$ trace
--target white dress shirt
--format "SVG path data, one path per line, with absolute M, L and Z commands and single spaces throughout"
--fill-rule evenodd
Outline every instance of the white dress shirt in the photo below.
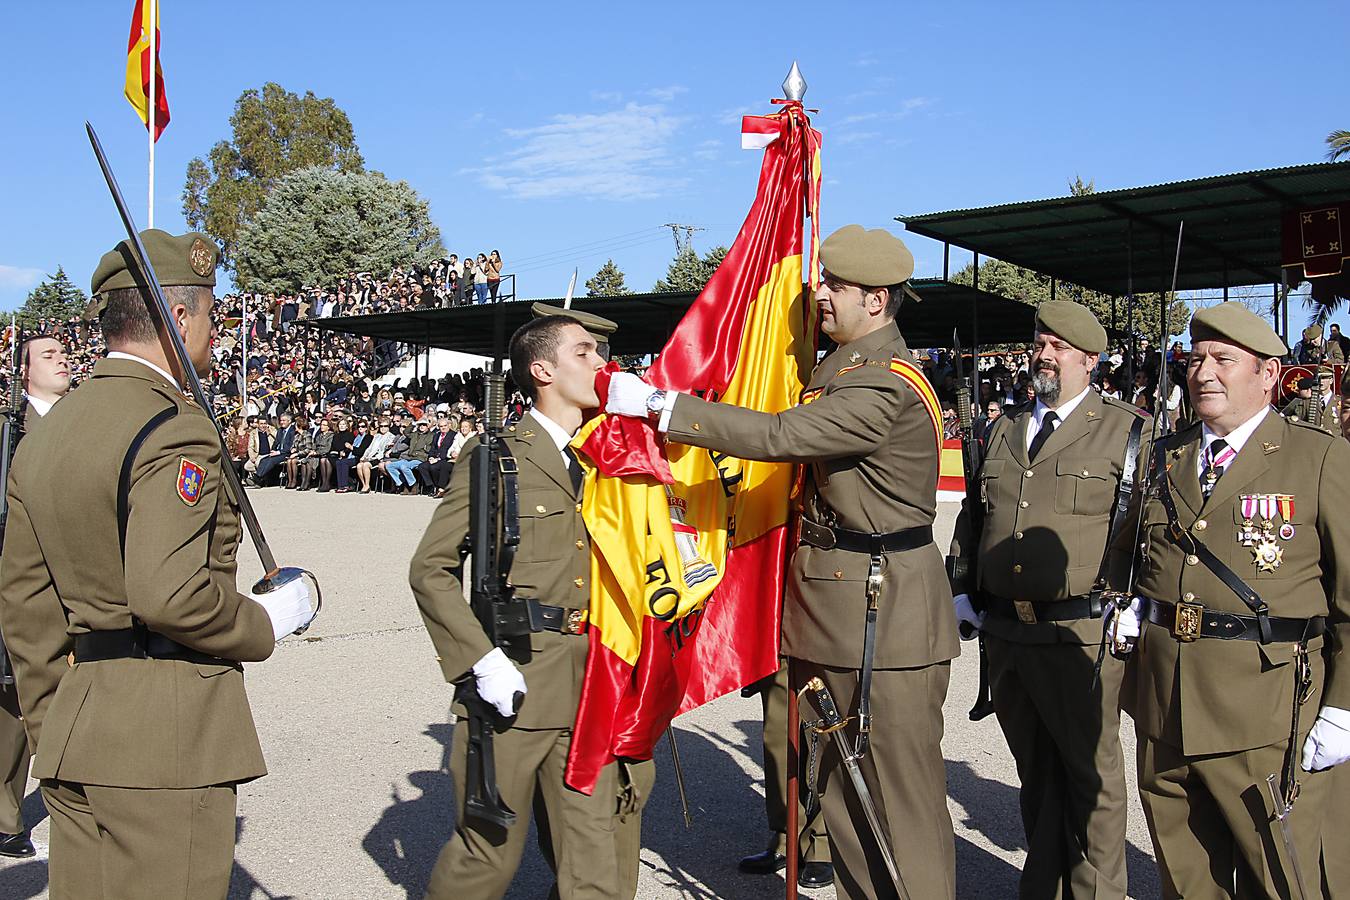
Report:
M 572 462 L 571 457 L 565 452 L 565 448 L 569 445 L 573 437 L 560 425 L 542 413 L 536 408 L 532 408 L 529 412 L 554 442 L 563 460 L 565 468 L 570 469 Z
M 1049 412 L 1054 412 L 1058 419 L 1058 427 L 1064 423 L 1086 396 L 1091 387 L 1089 386 L 1074 397 L 1056 408 L 1052 409 L 1046 405 L 1038 398 L 1035 403 L 1032 419 L 1029 421 L 1025 438 L 1025 447 L 1029 451 L 1032 443 L 1041 429 L 1044 418 Z
M 142 364 L 150 368 L 161 375 L 176 387 L 182 390 L 182 386 L 178 382 L 169 372 L 157 365 L 141 357 L 121 351 L 112 351 L 107 354 L 107 358 L 112 359 L 118 359 L 131 360 Z
M 1203 473 L 1209 447 L 1213 442 L 1222 438 L 1233 450 L 1235 455 L 1241 452 L 1242 448 L 1270 411 L 1270 406 L 1265 406 L 1252 417 L 1225 436 L 1220 436 L 1214 433 L 1207 424 L 1202 424 L 1202 441 L 1201 452 L 1197 455 L 1196 466 L 1196 472 L 1197 478 Z

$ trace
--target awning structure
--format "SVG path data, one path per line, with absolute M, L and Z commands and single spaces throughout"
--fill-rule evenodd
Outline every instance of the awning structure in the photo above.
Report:
M 1075 196 L 896 218 L 914 233 L 1101 292 L 1120 296 L 1168 289 L 1179 221 L 1185 223 L 1177 288 L 1188 290 L 1281 282 L 1281 214 L 1350 200 L 1350 161 L 1284 167 Z
M 1000 343 L 1030 340 L 1034 323 L 1034 308 L 1017 300 L 932 278 L 913 281 L 911 285 L 924 300 L 919 305 L 907 300 L 899 316 L 901 330 L 911 347 L 949 347 L 954 328 L 965 345 Z M 301 320 L 308 327 L 489 356 L 493 354 L 493 305 L 487 304 L 370 315 Z M 691 291 L 574 298 L 572 307 L 612 319 L 620 326 L 610 342 L 613 354 L 640 355 L 659 351 L 697 295 Z M 507 336 L 531 317 L 531 300 L 501 302 Z M 545 298 L 540 301 L 561 307 L 563 298 Z

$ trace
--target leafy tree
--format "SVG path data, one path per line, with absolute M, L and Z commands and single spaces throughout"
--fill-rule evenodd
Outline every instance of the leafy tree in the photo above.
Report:
M 304 168 L 319 167 L 339 172 L 360 173 L 365 166 L 356 144 L 351 121 L 331 98 L 318 98 L 310 91 L 301 97 L 270 81 L 260 89 L 248 89 L 239 96 L 230 119 L 233 140 L 218 142 L 203 160 L 200 156 L 189 161 L 182 199 L 184 217 L 191 227 L 212 235 L 222 246 L 222 264 L 233 271 L 239 233 L 263 207 L 268 191 L 285 175 Z
M 624 274 L 610 258 L 598 271 L 595 276 L 585 282 L 588 296 L 613 296 L 631 294 L 631 290 L 626 287 Z
M 1073 180 L 1069 182 L 1070 195 L 1076 197 L 1095 193 L 1095 186 L 1093 180 L 1084 181 L 1077 174 Z
M 325 285 L 352 271 L 388 272 L 392 267 L 427 263 L 445 254 L 438 228 L 431 221 L 428 206 L 405 181 L 391 181 L 377 173 L 348 173 L 315 167 L 294 172 L 281 179 L 271 190 L 261 211 L 239 234 L 236 282 L 245 290 L 291 292 L 305 285 Z
M 657 281 L 653 288 L 654 292 L 685 291 L 700 291 L 718 268 L 728 252 L 728 248 L 724 246 L 713 247 L 704 257 L 699 257 L 692 247 L 687 247 L 678 253 L 670 264 L 665 278 Z
M 84 313 L 88 300 L 82 290 L 71 281 L 62 267 L 58 266 L 56 273 L 37 285 L 29 294 L 24 304 L 17 313 L 17 319 L 23 328 L 35 328 L 41 319 L 64 321 Z
M 1350 131 L 1342 130 L 1334 130 L 1326 137 L 1327 151 L 1327 158 L 1331 161 L 1336 161 L 1350 156 Z

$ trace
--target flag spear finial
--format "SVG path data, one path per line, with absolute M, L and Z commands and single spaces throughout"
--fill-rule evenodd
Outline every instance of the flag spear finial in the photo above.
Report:
M 794 60 L 791 69 L 782 84 L 785 99 L 800 102 L 803 98 L 808 86 L 802 75 L 797 62 Z

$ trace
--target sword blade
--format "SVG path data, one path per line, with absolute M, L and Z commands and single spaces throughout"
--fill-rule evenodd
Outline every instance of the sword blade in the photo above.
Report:
M 196 403 L 209 418 L 211 408 L 180 334 L 173 325 L 170 308 L 128 208 L 94 129 L 90 123 L 86 121 L 86 130 L 99 164 L 128 235 L 129 242 L 149 289 L 150 298 L 169 337 L 176 357 Z M 278 571 L 278 566 L 248 497 L 230 460 L 230 452 L 219 429 L 215 429 L 222 453 L 222 471 L 236 499 L 243 520 L 269 578 Z
M 1290 817 L 1293 807 L 1293 803 L 1286 803 L 1279 790 L 1277 774 L 1270 774 L 1267 781 L 1274 808 L 1276 820 L 1279 824 L 1282 841 L 1302 900 L 1311 900 L 1312 895 L 1309 894 L 1305 884 L 1302 868 L 1294 839 Z
M 833 732 L 834 739 L 871 830 L 878 844 L 883 861 L 894 884 L 898 891 L 901 900 L 909 900 L 909 895 L 890 846 L 889 838 L 880 820 L 879 815 L 869 789 L 865 782 L 857 759 L 852 753 L 842 728 Z

